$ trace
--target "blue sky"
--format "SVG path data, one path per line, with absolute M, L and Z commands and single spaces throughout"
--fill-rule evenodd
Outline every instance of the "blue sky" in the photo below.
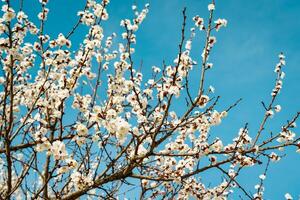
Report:
M 251 133 L 254 135 L 264 114 L 260 101 L 269 102 L 275 78 L 274 67 L 278 59 L 277 54 L 282 51 L 286 54 L 287 65 L 284 69 L 286 76 L 281 93 L 276 102 L 281 105 L 283 110 L 271 120 L 267 130 L 277 132 L 284 123 L 300 110 L 300 66 L 300 0 L 294 0 L 225 0 L 216 0 L 216 18 L 226 18 L 228 22 L 227 28 L 223 29 L 216 33 L 217 41 L 209 61 L 214 63 L 214 68 L 207 73 L 207 81 L 206 86 L 213 85 L 216 89 L 216 94 L 221 96 L 221 103 L 217 108 L 221 110 L 225 108 L 241 97 L 243 98 L 241 104 L 230 113 L 227 119 L 223 121 L 221 125 L 213 130 L 213 135 L 223 138 L 228 141 L 236 135 L 239 129 L 248 121 Z M 207 8 L 208 0 L 111 0 L 108 10 L 110 17 L 109 21 L 104 24 L 106 34 L 114 32 L 120 33 L 121 29 L 119 25 L 121 19 L 132 17 L 131 6 L 135 1 L 140 9 L 146 3 L 150 3 L 150 10 L 149 14 L 137 33 L 137 41 L 135 58 L 135 63 L 140 63 L 142 59 L 144 73 L 150 72 L 152 65 L 160 66 L 163 60 L 170 64 L 177 55 L 180 36 L 180 30 L 182 19 L 181 12 L 183 8 L 187 6 L 187 15 L 188 27 L 192 26 L 192 16 L 199 15 L 207 19 L 208 13 Z M 300 155 L 295 153 L 293 149 L 282 161 L 271 165 L 266 181 L 265 199 L 283 199 L 285 193 L 289 192 L 296 197 L 300 194 L 300 173 L 298 169 L 300 165 Z M 61 32 L 66 34 L 77 20 L 76 14 L 78 10 L 83 8 L 84 0 L 50 0 L 50 11 L 48 23 L 45 29 L 52 37 Z M 263 172 L 263 168 L 250 170 L 246 169 L 240 179 L 241 183 L 253 191 L 254 186 L 258 181 L 258 175 Z M 196 39 L 193 44 L 193 58 L 199 62 L 203 44 L 203 33 L 197 32 Z M 38 13 L 40 8 L 37 4 L 30 0 L 24 0 L 25 10 L 32 17 Z M 196 67 L 192 77 L 191 86 L 195 91 L 198 89 L 199 67 Z M 71 38 L 74 44 L 83 36 L 82 32 L 78 32 Z

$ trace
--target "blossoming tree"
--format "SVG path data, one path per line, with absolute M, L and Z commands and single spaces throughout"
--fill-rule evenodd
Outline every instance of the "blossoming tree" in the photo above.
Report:
M 284 147 L 294 147 L 296 151 L 300 151 L 299 139 L 293 131 L 300 113 L 296 113 L 277 132 L 270 134 L 264 130 L 270 118 L 281 110 L 280 105 L 276 105 L 276 98 L 280 92 L 284 76 L 285 56 L 280 52 L 278 63 L 275 68 L 276 79 L 269 103 L 263 103 L 265 112 L 257 131 L 249 133 L 247 124 L 242 125 L 236 136 L 231 143 L 225 144 L 218 138 L 211 134 L 212 127 L 219 125 L 231 110 L 237 106 L 240 100 L 235 101 L 226 109 L 219 111 L 215 109 L 221 99 L 213 93 L 214 89 L 205 84 L 206 72 L 213 66 L 209 59 L 217 40 L 212 34 L 227 25 L 226 19 L 214 19 L 215 4 L 213 0 L 208 6 L 208 22 L 199 16 L 194 16 L 194 26 L 188 31 L 186 27 L 186 9 L 182 10 L 183 20 L 178 52 L 173 64 L 153 68 L 152 76 L 145 78 L 132 58 L 136 41 L 135 33 L 140 27 L 148 12 L 149 4 L 139 11 L 136 6 L 132 6 L 135 18 L 122 20 L 121 25 L 124 31 L 121 35 L 123 40 L 117 45 L 113 44 L 116 33 L 105 37 L 102 25 L 109 17 L 106 9 L 110 1 L 87 0 L 84 9 L 78 12 L 78 21 L 68 33 L 52 38 L 43 30 L 49 10 L 47 6 L 48 0 L 40 0 L 41 11 L 38 15 L 39 24 L 34 24 L 23 10 L 23 0 L 16 9 L 10 0 L 3 1 L 0 28 L 1 75 L 0 80 L 0 199 L 74 199 L 82 197 L 86 198 L 115 199 L 121 193 L 133 189 L 139 192 L 139 199 L 187 199 L 191 197 L 198 199 L 226 199 L 236 192 L 250 199 L 263 199 L 264 183 L 269 164 L 281 159 L 279 151 Z M 258 178 L 258 184 L 252 193 L 236 180 L 242 169 L 260 165 L 265 171 Z M 193 41 L 196 32 L 205 32 L 205 41 L 203 49 L 201 63 L 196 63 L 190 56 Z M 212 187 L 201 180 L 201 173 L 212 170 L 218 170 L 223 178 L 218 184 Z M 72 46 L 72 35 L 83 26 L 89 27 L 85 37 L 76 48 Z M 189 75 L 195 67 L 200 69 L 198 88 L 189 86 Z M 185 99 L 187 103 L 183 113 L 178 113 L 173 103 L 179 99 Z M 292 199 L 290 195 L 286 193 L 286 199 Z

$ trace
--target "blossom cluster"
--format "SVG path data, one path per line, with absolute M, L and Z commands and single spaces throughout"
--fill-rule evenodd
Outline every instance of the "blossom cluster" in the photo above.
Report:
M 265 114 L 258 132 L 250 130 L 247 124 L 238 130 L 232 141 L 224 141 L 222 134 L 215 135 L 215 127 L 223 124 L 231 111 L 240 101 L 227 108 L 218 107 L 220 97 L 215 95 L 214 86 L 206 86 L 205 78 L 208 70 L 214 66 L 209 57 L 217 43 L 217 36 L 213 36 L 222 28 L 227 26 L 227 20 L 222 18 L 213 21 L 216 6 L 214 1 L 208 5 L 209 17 L 207 21 L 198 15 L 193 18 L 194 23 L 190 30 L 190 36 L 186 38 L 186 10 L 184 10 L 179 50 L 172 63 L 159 66 L 152 66 L 152 76 L 144 73 L 134 61 L 135 47 L 139 29 L 149 12 L 149 3 L 139 10 L 137 5 L 132 5 L 133 19 L 124 19 L 119 22 L 123 33 L 111 33 L 103 25 L 109 18 L 109 0 L 87 0 L 85 8 L 78 12 L 78 21 L 69 33 L 52 36 L 44 28 L 50 12 L 48 0 L 40 0 L 41 10 L 36 17 L 39 22 L 35 25 L 22 9 L 14 9 L 9 0 L 2 7 L 2 15 L 0 19 L 0 46 L 2 70 L 0 80 L 0 195 L 5 199 L 15 198 L 20 199 L 77 199 L 84 195 L 106 199 L 119 197 L 119 192 L 132 187 L 131 178 L 138 180 L 142 199 L 172 198 L 185 199 L 228 199 L 240 188 L 247 196 L 252 195 L 238 185 L 237 178 L 241 169 L 281 160 L 280 150 L 289 146 L 295 146 L 300 153 L 299 138 L 295 132 L 296 121 L 300 113 L 283 126 L 278 133 L 267 138 L 263 136 L 266 122 L 282 109 L 280 105 L 273 103 L 281 90 L 284 76 L 285 56 L 281 53 L 275 70 L 277 76 L 270 104 L 264 104 Z M 206 34 L 205 42 L 200 61 L 192 56 L 194 38 L 198 29 Z M 213 186 L 203 180 L 202 171 L 218 170 L 224 178 Z M 250 198 L 262 199 L 264 190 L 263 183 L 269 163 L 265 172 L 259 176 L 260 184 L 255 186 L 256 193 Z M 196 72 L 195 68 L 200 68 L 199 87 L 195 92 L 195 84 L 190 84 L 190 74 Z M 82 27 L 83 40 L 79 42 L 72 37 Z M 291 195 L 285 194 L 286 199 L 292 199 Z M 27 184 L 36 179 L 37 184 Z M 177 106 L 182 107 L 183 113 Z

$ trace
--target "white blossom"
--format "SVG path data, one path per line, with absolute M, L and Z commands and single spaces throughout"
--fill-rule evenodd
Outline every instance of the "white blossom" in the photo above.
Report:
M 294 198 L 288 193 L 285 194 L 285 199 L 288 200 L 292 200 Z
M 209 12 L 210 11 L 215 10 L 215 5 L 213 4 L 209 4 L 208 7 Z

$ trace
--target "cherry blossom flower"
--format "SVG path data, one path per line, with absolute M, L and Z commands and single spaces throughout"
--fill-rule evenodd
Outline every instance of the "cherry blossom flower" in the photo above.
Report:
M 209 4 L 208 6 L 208 10 L 211 11 L 215 10 L 215 4 Z
M 285 194 L 285 199 L 288 200 L 292 200 L 293 199 L 291 195 L 288 193 Z
M 78 135 L 79 136 L 86 136 L 88 134 L 88 130 L 86 126 L 80 123 L 81 124 L 77 124 L 76 127 L 76 128 Z
M 216 29 L 217 32 L 221 27 L 225 26 L 224 27 L 228 26 L 227 25 L 227 20 L 225 19 L 220 19 L 220 18 L 217 20 L 213 22 L 217 25 L 215 27 Z
M 66 148 L 64 143 L 60 141 L 56 141 L 52 143 L 51 148 L 51 152 L 56 160 L 62 160 L 66 158 L 67 156 Z
M 276 105 L 274 108 L 275 112 L 280 112 L 281 110 L 281 106 L 280 105 Z
M 197 103 L 200 108 L 204 108 L 208 102 L 209 101 L 209 97 L 206 95 L 202 95 L 199 99 Z

